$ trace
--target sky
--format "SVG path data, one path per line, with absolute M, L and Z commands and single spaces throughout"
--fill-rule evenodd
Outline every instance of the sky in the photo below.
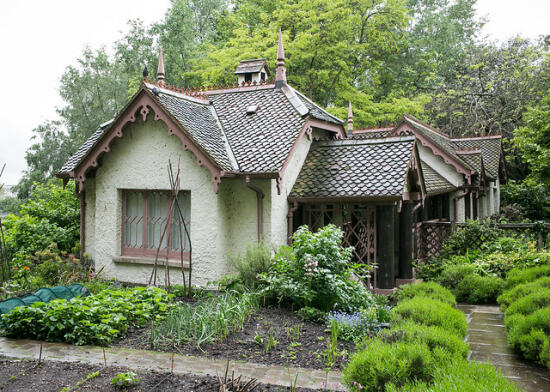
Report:
M 2 2 L 2 16 L 0 24 L 0 72 L 4 93 L 0 95 L 0 166 L 6 162 L 6 170 L 0 182 L 11 185 L 18 182 L 26 165 L 24 157 L 27 149 L 32 143 L 32 130 L 44 121 L 58 118 L 55 109 L 64 105 L 58 94 L 59 80 L 66 66 L 75 64 L 85 45 L 95 48 L 104 45 L 108 47 L 127 30 L 127 20 L 140 18 L 147 24 L 161 20 L 170 5 L 170 0 L 96 0 L 92 1 L 74 0 L 19 0 Z M 489 18 L 483 34 L 490 39 L 502 41 L 516 35 L 533 38 L 543 34 L 550 34 L 550 26 L 547 20 L 550 10 L 550 0 L 477 0 L 478 16 Z

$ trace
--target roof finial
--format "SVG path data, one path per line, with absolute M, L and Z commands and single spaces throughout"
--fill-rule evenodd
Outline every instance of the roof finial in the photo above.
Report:
M 353 114 L 351 101 L 349 101 L 348 116 L 348 121 L 347 136 L 350 137 L 352 136 L 353 128 Z
M 163 51 L 161 47 L 160 51 L 158 64 L 157 73 L 157 79 L 160 85 L 161 82 L 164 86 L 164 78 L 165 74 L 163 56 Z
M 278 40 L 277 59 L 276 76 L 275 83 L 275 87 L 279 88 L 286 84 L 286 80 L 285 59 L 284 50 L 282 38 L 282 33 L 280 28 L 279 30 Z

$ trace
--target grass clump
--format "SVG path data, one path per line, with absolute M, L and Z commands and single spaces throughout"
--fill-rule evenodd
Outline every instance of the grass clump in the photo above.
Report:
M 461 337 L 438 326 L 428 326 L 419 324 L 412 322 L 405 322 L 394 327 L 389 330 L 382 330 L 378 335 L 379 338 L 388 343 L 403 342 L 420 342 L 426 344 L 431 351 L 437 348 L 444 350 L 452 356 L 457 356 L 463 358 L 467 358 L 469 351 L 469 346 Z
M 506 317 L 507 337 L 509 343 L 513 349 L 521 354 L 527 359 L 534 361 L 550 369 L 550 307 L 545 307 L 534 312 L 527 316 L 522 315 L 517 313 Z
M 268 272 L 272 264 L 273 258 L 273 252 L 270 246 L 263 242 L 255 242 L 248 245 L 244 254 L 240 254 L 237 256 L 230 257 L 230 263 L 235 269 L 238 275 L 238 278 L 243 285 L 250 290 L 254 290 L 258 288 L 262 285 L 258 275 Z
M 437 326 L 456 334 L 463 338 L 467 335 L 467 324 L 463 313 L 449 305 L 440 301 L 423 297 L 416 297 L 409 300 L 403 301 L 397 304 L 397 306 L 393 309 L 391 318 L 392 322 L 411 321 L 422 325 L 433 326 Z
M 194 304 L 185 303 L 176 307 L 169 312 L 163 320 L 153 325 L 151 335 L 151 343 L 154 348 L 174 348 L 180 345 L 193 344 L 200 349 L 202 345 L 221 341 L 231 333 L 241 331 L 244 325 L 255 312 L 259 305 L 258 296 L 254 293 L 239 293 L 234 291 L 224 293 L 218 296 L 211 296 L 200 300 Z
M 528 315 L 542 308 L 550 306 L 550 288 L 541 288 L 519 299 L 510 305 L 506 311 L 506 317 L 514 314 Z
M 449 290 L 434 282 L 421 282 L 419 283 L 414 283 L 401 286 L 396 294 L 396 298 L 401 301 L 418 296 L 422 296 L 441 301 L 450 305 L 456 305 L 456 301 L 454 296 Z
M 520 284 L 504 292 L 499 296 L 497 300 L 500 305 L 503 311 L 507 309 L 512 303 L 532 293 L 545 288 L 550 288 L 550 277 L 543 277 L 534 281 Z
M 522 284 L 534 281 L 542 277 L 546 276 L 550 276 L 550 265 L 543 265 L 525 269 L 517 268 L 509 271 L 507 275 L 505 284 L 504 285 L 504 289 L 507 290 L 516 286 Z

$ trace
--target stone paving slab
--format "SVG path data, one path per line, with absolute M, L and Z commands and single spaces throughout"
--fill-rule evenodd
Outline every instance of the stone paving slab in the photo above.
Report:
M 318 390 L 327 388 L 332 391 L 346 391 L 340 381 L 342 372 L 336 371 L 326 372 L 322 370 L 306 368 L 288 367 L 234 361 L 230 361 L 230 371 L 234 370 L 236 375 L 242 375 L 243 379 L 257 378 L 260 383 L 287 387 L 291 385 L 298 374 L 296 386 Z M 104 360 L 103 348 L 94 346 L 76 346 L 60 343 L 52 343 L 29 340 L 20 340 L 4 338 L 0 338 L 0 357 L 20 359 L 38 359 L 41 343 L 42 345 L 42 359 L 52 361 L 79 362 L 97 365 L 104 365 Z M 105 354 L 107 366 L 116 366 L 125 367 L 135 370 L 149 370 L 170 372 L 173 354 L 161 352 L 115 347 L 117 348 L 105 348 Z M 228 360 L 215 359 L 174 354 L 174 373 L 180 374 L 206 375 L 210 376 L 223 375 Z
M 470 359 L 490 363 L 501 370 L 503 375 L 515 383 L 517 387 L 527 392 L 550 392 L 550 371 L 537 365 L 523 360 L 507 345 L 504 317 L 497 306 L 458 305 L 459 309 L 465 313 L 468 323 L 468 335 L 465 340 L 470 344 Z

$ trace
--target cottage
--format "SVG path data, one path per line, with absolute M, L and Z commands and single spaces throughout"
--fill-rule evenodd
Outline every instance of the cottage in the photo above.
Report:
M 275 80 L 269 81 L 271 74 L 265 59 L 242 61 L 236 71 L 238 84 L 206 90 L 177 89 L 164 83 L 164 67 L 161 53 L 156 82 L 145 78 L 139 90 L 115 118 L 101 126 L 66 163 L 57 175 L 64 179 L 75 179 L 81 202 L 81 241 L 83 247 L 106 276 L 132 282 L 147 283 L 158 247 L 170 267 L 179 267 L 180 254 L 188 263 L 191 244 L 194 283 L 203 285 L 228 273 L 228 255 L 242 252 L 250 242 L 261 239 L 275 246 L 288 243 L 294 230 L 305 223 L 312 229 L 331 223 L 344 227 L 346 244 L 355 246 L 355 257 L 358 262 L 378 265 L 376 279 L 367 283 L 374 288 L 390 288 L 413 277 L 412 265 L 415 249 L 414 232 L 416 223 L 423 220 L 463 221 L 467 218 L 485 217 L 499 212 L 500 186 L 505 176 L 500 136 L 453 139 L 411 116 L 405 116 L 396 127 L 354 130 L 351 103 L 347 123 L 325 111 L 287 83 L 282 39 L 279 34 Z M 179 215 L 170 214 L 170 189 L 167 167 L 169 161 L 181 167 L 181 191 L 178 198 L 183 218 L 190 230 L 190 242 L 178 240 L 183 225 Z M 168 235 L 161 238 L 166 224 Z

